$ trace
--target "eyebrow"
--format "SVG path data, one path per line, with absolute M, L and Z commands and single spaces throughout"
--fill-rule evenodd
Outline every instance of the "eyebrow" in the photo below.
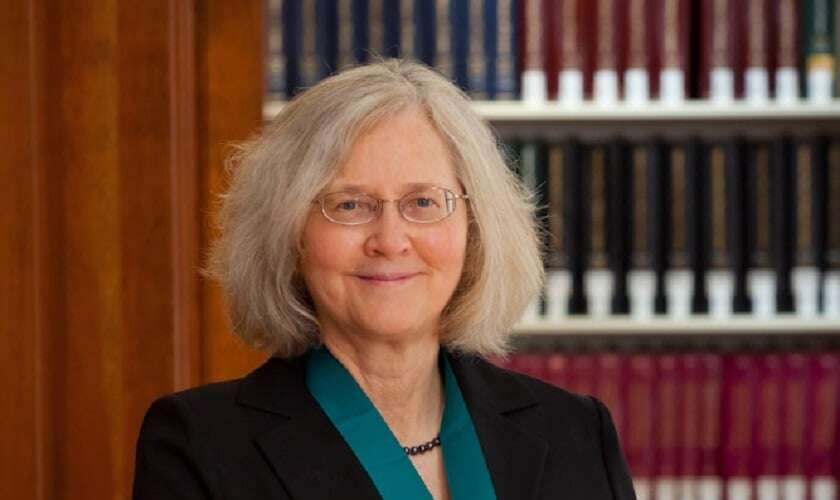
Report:
M 355 184 L 347 184 L 341 185 L 341 184 L 330 189 L 329 192 L 346 192 L 365 193 L 369 193 L 371 190 L 370 186 Z M 453 188 L 444 185 L 428 182 L 416 182 L 414 183 L 409 183 L 401 185 L 401 192 L 407 192 L 411 190 L 431 187 L 433 186 L 437 186 L 452 190 Z

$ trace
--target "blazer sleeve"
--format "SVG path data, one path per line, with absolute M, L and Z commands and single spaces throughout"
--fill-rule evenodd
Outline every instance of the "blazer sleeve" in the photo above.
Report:
M 614 424 L 609 411 L 605 405 L 596 398 L 590 396 L 595 405 L 600 422 L 601 452 L 609 483 L 615 500 L 636 500 L 636 497 L 629 469 L 621 449 Z
M 206 441 L 196 427 L 194 418 L 187 404 L 173 394 L 156 400 L 147 412 L 142 425 L 137 444 L 133 493 L 134 500 L 214 499 L 220 497 L 213 493 L 214 469 Z

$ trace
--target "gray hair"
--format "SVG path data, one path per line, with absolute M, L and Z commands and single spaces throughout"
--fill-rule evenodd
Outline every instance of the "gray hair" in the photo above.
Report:
M 228 191 L 219 198 L 218 226 L 221 234 L 211 250 L 204 274 L 221 283 L 235 333 L 251 346 L 283 358 L 299 355 L 318 342 L 319 328 L 312 301 L 298 271 L 302 230 L 314 199 L 331 182 L 357 137 L 384 119 L 408 108 L 421 108 L 447 144 L 455 167 L 455 175 L 470 196 L 466 257 L 460 280 L 441 316 L 440 343 L 452 350 L 486 356 L 508 354 L 511 328 L 542 287 L 545 278 L 541 256 L 540 233 L 534 218 L 533 193 L 528 193 L 511 170 L 492 132 L 472 109 L 466 96 L 448 80 L 422 64 L 393 59 L 353 68 L 326 79 L 294 98 L 258 135 L 237 146 L 227 163 L 232 178 Z

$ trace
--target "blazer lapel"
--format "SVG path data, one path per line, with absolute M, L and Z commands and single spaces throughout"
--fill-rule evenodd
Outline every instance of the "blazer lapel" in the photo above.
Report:
M 273 358 L 245 379 L 238 395 L 238 400 L 240 404 L 278 415 L 277 424 L 269 430 L 255 437 L 256 444 L 292 498 L 297 499 L 319 498 L 372 500 L 381 498 L 370 478 L 355 455 L 306 388 L 303 359 L 284 360 Z
M 450 360 L 472 417 L 494 486 L 497 498 L 501 500 L 514 499 L 531 500 L 537 495 L 548 451 L 548 445 L 543 439 L 527 431 L 517 420 L 525 415 L 540 411 L 538 402 L 526 386 L 507 373 L 474 356 L 450 355 Z
M 273 358 L 243 380 L 238 396 L 239 404 L 276 415 L 276 425 L 255 437 L 256 444 L 293 499 L 319 498 L 370 500 L 381 498 L 372 481 L 355 455 L 306 388 L 303 357 L 290 360 Z M 530 500 L 536 497 L 548 452 L 548 444 L 516 421 L 540 412 L 539 403 L 526 386 L 507 373 L 474 356 L 447 353 L 473 421 L 498 499 Z

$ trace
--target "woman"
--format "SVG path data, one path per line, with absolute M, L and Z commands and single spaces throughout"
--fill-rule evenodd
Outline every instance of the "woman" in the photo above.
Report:
M 210 274 L 224 285 L 236 333 L 253 346 L 273 352 L 272 359 L 243 379 L 193 389 L 155 401 L 145 419 L 138 443 L 134 498 L 411 499 L 627 499 L 635 497 L 608 410 L 599 402 L 496 367 L 482 358 L 507 353 L 509 329 L 542 285 L 543 273 L 531 200 L 507 168 L 490 131 L 473 112 L 463 94 L 437 73 L 418 64 L 392 60 L 350 70 L 324 81 L 292 100 L 258 138 L 244 145 L 233 159 L 233 181 L 221 207 L 221 238 L 212 255 Z

